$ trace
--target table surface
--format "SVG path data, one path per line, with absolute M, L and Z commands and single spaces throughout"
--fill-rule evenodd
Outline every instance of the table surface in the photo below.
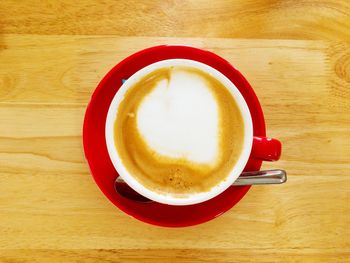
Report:
M 350 5 L 350 1 L 331 0 L 293 1 L 244 0 L 238 1 L 184 1 L 170 0 L 160 1 L 19 1 L 1 0 L 0 6 L 0 200 L 0 262 L 66 262 L 70 261 L 93 262 L 97 261 L 194 262 L 269 262 L 273 261 L 294 262 L 350 262 Z M 288 171 L 289 181 L 284 185 L 254 187 L 238 205 L 217 219 L 198 226 L 179 229 L 160 228 L 144 224 L 122 213 L 104 197 L 93 181 L 84 158 L 81 135 L 84 112 L 90 97 L 97 84 L 110 68 L 123 58 L 143 48 L 164 43 L 187 44 L 210 50 L 226 58 L 242 72 L 252 84 L 261 102 L 265 115 L 269 136 L 279 138 L 283 143 L 283 154 L 280 162 L 264 164 L 263 168 L 282 168 Z

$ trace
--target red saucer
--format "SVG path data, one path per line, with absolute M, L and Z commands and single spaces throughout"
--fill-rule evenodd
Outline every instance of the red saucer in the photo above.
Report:
M 206 64 L 218 70 L 228 77 L 236 86 L 244 97 L 249 107 L 252 117 L 255 136 L 265 136 L 265 125 L 263 113 L 259 102 L 252 88 L 245 78 L 227 61 L 211 52 L 186 46 L 163 45 L 146 49 L 129 56 L 114 67 L 101 81 L 92 96 L 85 114 L 83 130 L 83 140 L 85 155 L 90 167 L 91 172 L 98 186 L 109 200 L 120 209 L 126 213 L 144 222 L 155 225 L 170 227 L 181 227 L 199 224 L 210 220 L 222 214 L 234 206 L 249 190 L 251 186 L 233 186 L 218 196 L 208 201 L 199 204 L 186 206 L 171 206 L 154 202 L 144 203 L 134 201 L 121 196 L 114 190 L 114 181 L 118 175 L 108 155 L 105 140 L 105 124 L 108 108 L 115 94 L 120 87 L 123 79 L 127 79 L 137 71 L 151 63 L 166 59 L 180 58 L 195 60 Z M 260 170 L 262 160 L 250 159 L 246 166 L 244 171 Z

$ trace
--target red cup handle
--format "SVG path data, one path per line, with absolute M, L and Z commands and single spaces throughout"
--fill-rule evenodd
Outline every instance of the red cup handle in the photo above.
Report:
M 268 161 L 276 161 L 280 158 L 281 152 L 281 142 L 276 139 L 266 137 L 262 137 L 254 136 L 253 139 L 253 144 L 252 148 L 251 157 L 254 158 L 263 160 Z

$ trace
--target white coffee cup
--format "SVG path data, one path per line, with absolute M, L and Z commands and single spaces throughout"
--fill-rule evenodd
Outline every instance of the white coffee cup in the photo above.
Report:
M 252 121 L 249 109 L 243 97 L 237 88 L 225 75 L 213 68 L 205 64 L 196 61 L 185 59 L 170 59 L 160 61 L 149 65 L 138 71 L 125 81 L 114 97 L 110 105 L 106 119 L 105 134 L 106 144 L 110 158 L 117 172 L 130 187 L 140 194 L 154 201 L 165 204 L 172 205 L 190 205 L 200 203 L 208 200 L 218 195 L 223 192 L 239 177 L 248 161 L 251 152 L 253 139 L 253 128 Z M 181 196 L 170 194 L 165 194 L 153 191 L 140 183 L 133 175 L 128 172 L 121 159 L 116 148 L 114 133 L 114 126 L 119 106 L 129 88 L 133 86 L 139 80 L 153 71 L 162 68 L 171 66 L 186 66 L 193 67 L 208 73 L 222 83 L 230 92 L 234 98 L 240 110 L 244 125 L 244 136 L 243 149 L 236 163 L 229 174 L 226 179 L 222 181 L 208 191 Z

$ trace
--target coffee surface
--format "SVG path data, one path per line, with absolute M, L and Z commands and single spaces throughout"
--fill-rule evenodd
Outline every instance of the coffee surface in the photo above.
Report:
M 204 71 L 188 66 L 172 66 L 155 70 L 142 78 L 129 88 L 119 106 L 114 127 L 114 132 L 116 148 L 123 164 L 131 175 L 143 185 L 153 191 L 165 194 L 174 194 L 178 196 L 207 191 L 226 179 L 242 152 L 244 133 L 244 125 L 240 110 L 229 90 L 218 80 Z

